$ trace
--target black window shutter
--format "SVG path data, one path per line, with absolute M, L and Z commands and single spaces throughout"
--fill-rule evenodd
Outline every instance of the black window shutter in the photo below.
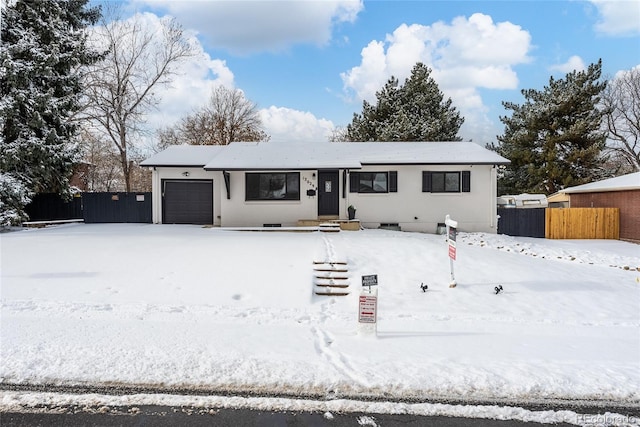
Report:
M 359 176 L 358 172 L 350 172 L 349 176 L 350 184 L 350 190 L 348 190 L 352 193 L 358 193 L 359 187 Z
M 397 171 L 390 171 L 389 174 L 389 192 L 397 192 Z
M 422 192 L 431 192 L 431 172 L 423 171 L 422 176 Z
M 347 176 L 347 172 L 348 171 L 344 170 L 342 172 L 342 198 L 346 198 L 346 190 Z
M 462 192 L 470 192 L 470 171 L 462 171 Z

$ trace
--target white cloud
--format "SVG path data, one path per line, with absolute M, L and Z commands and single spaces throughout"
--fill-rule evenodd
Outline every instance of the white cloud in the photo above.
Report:
M 640 34 L 640 0 L 591 0 L 598 10 L 601 19 L 595 24 L 595 31 L 611 36 L 627 36 Z
M 169 126 L 196 109 L 206 104 L 214 87 L 223 86 L 230 88 L 234 88 L 234 75 L 223 60 L 211 58 L 194 36 L 190 40 L 197 53 L 178 67 L 170 85 L 156 92 L 161 99 L 157 110 L 150 113 L 148 117 L 148 125 L 151 130 Z
M 574 71 L 583 71 L 587 68 L 584 62 L 581 57 L 574 55 L 569 58 L 566 63 L 553 65 L 548 68 L 552 71 L 557 71 L 563 73 L 570 73 Z
M 271 106 L 269 108 L 260 110 L 260 117 L 262 121 L 265 132 L 271 136 L 270 141 L 277 142 L 294 140 L 303 143 L 323 141 L 327 141 L 334 127 L 333 123 L 329 120 L 316 118 L 312 113 L 300 111 L 282 107 Z
M 440 21 L 428 26 L 417 24 L 410 25 L 402 24 L 392 34 L 388 34 L 384 42 L 372 40 L 361 52 L 361 63 L 341 75 L 345 92 L 357 95 L 360 100 L 375 101 L 375 94 L 393 74 L 401 83 L 407 78 L 416 62 L 423 62 L 432 69 L 432 75 L 445 95 L 451 98 L 466 120 L 460 133 L 464 139 L 472 139 L 477 142 L 493 141 L 497 132 L 492 127 L 478 89 L 515 89 L 518 85 L 518 78 L 513 66 L 531 61 L 528 55 L 531 48 L 531 35 L 520 27 L 509 22 L 494 23 L 490 16 L 478 13 L 468 17 L 457 17 L 449 24 Z
M 287 0 L 277 1 L 239 1 L 221 0 L 201 2 L 197 1 L 151 0 L 134 0 L 134 2 L 156 8 L 160 7 L 176 18 L 187 28 L 200 28 L 199 34 L 208 45 L 242 54 L 261 51 L 277 51 L 286 49 L 295 44 L 308 43 L 323 45 L 331 40 L 333 27 L 338 23 L 355 21 L 358 14 L 364 8 L 362 0 L 304 1 Z
M 213 88 L 221 85 L 229 87 L 234 87 L 234 75 L 223 60 L 213 59 L 203 48 L 193 32 L 186 32 L 185 36 L 194 48 L 194 55 L 182 62 L 174 64 L 173 72 L 167 85 L 156 85 L 153 89 L 152 94 L 158 101 L 157 107 L 146 112 L 145 121 L 140 143 L 142 149 L 152 146 L 156 130 L 173 125 L 180 119 L 206 103 Z M 134 21 L 146 32 L 161 31 L 161 23 L 163 18 L 151 13 L 139 13 L 119 22 Z M 105 45 L 101 35 L 102 27 L 96 25 L 93 29 L 90 42 L 98 46 Z

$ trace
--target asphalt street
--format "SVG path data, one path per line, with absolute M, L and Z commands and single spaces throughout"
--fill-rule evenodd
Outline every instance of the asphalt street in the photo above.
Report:
M 118 427 L 149 426 L 160 427 L 215 426 L 252 427 L 342 427 L 353 426 L 392 427 L 396 426 L 411 427 L 433 426 L 438 427 L 513 427 L 549 425 L 529 422 L 447 417 L 439 417 L 391 414 L 335 413 L 327 414 L 316 412 L 290 412 L 220 409 L 211 409 L 176 407 L 147 406 L 134 408 L 128 407 L 90 410 L 79 408 L 57 408 L 65 413 L 21 413 L 9 412 L 0 414 L 0 426 L 5 427 L 60 427 L 91 426 Z M 569 426 L 572 424 L 555 424 L 555 426 Z

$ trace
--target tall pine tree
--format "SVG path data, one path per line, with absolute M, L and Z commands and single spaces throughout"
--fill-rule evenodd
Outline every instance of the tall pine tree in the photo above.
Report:
M 411 71 L 411 76 L 405 80 L 404 85 L 400 86 L 397 78 L 391 77 L 380 91 L 376 92 L 377 104 L 373 105 L 366 101 L 362 102 L 362 114 L 354 114 L 351 124 L 347 125 L 346 139 L 350 141 L 460 141 L 458 134 L 464 120 L 456 109 L 452 106 L 451 99 L 444 100 L 444 96 L 431 76 L 431 69 L 422 63 L 417 63 Z
M 451 99 L 444 100 L 444 96 L 431 76 L 431 70 L 422 63 L 417 63 L 412 70 L 410 77 L 405 80 L 404 85 L 400 86 L 397 78 L 391 77 L 382 89 L 376 93 L 377 103 L 373 105 L 364 100 L 362 114 L 354 114 L 352 123 L 347 126 L 346 139 L 350 141 L 459 141 L 458 132 L 464 120 L 453 105 Z
M 56 192 L 64 195 L 69 193 L 69 179 L 78 154 L 78 147 L 75 139 L 77 128 L 71 119 L 80 107 L 79 103 L 82 90 L 80 79 L 81 67 L 99 60 L 99 55 L 87 47 L 85 29 L 88 25 L 96 23 L 100 15 L 100 9 L 95 7 L 87 8 L 88 0 L 18 0 L 5 6 L 2 10 L 2 23 L 0 51 L 0 121 L 1 129 L 0 152 L 0 173 L 18 181 L 27 192 Z M 10 178 L 3 182 L 13 182 Z
M 521 91 L 526 101 L 521 105 L 509 102 L 502 102 L 505 108 L 512 111 L 512 116 L 499 118 L 505 125 L 504 135 L 498 137 L 499 145 L 491 147 L 511 161 L 500 180 L 500 192 L 514 194 L 523 192 L 551 194 L 567 187 L 587 183 L 601 178 L 602 151 L 605 145 L 606 133 L 602 131 L 603 112 L 597 108 L 601 93 L 605 88 L 606 82 L 600 81 L 602 65 L 600 61 L 584 71 L 573 71 L 564 78 L 557 80 L 551 77 L 548 85 L 541 91 L 530 89 Z

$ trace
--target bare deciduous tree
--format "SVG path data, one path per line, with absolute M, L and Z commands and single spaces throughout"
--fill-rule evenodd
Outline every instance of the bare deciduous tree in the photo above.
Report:
M 605 130 L 608 131 L 607 150 L 621 166 L 621 173 L 640 171 L 640 67 L 636 67 L 630 70 L 622 72 L 610 81 L 602 95 L 602 103 L 606 112 L 605 117 Z
M 91 128 L 98 130 L 101 139 L 108 140 L 116 149 L 118 154 L 126 191 L 131 191 L 131 151 L 135 149 L 136 139 L 140 137 L 146 114 L 158 105 L 160 99 L 155 91 L 161 86 L 169 84 L 178 64 L 194 54 L 194 50 L 183 34 L 181 26 L 174 19 L 161 19 L 158 25 L 149 24 L 143 15 L 136 15 L 126 20 L 111 20 L 103 19 L 101 26 L 95 28 L 92 38 L 98 46 L 105 46 L 108 50 L 105 59 L 91 68 L 86 75 L 87 103 L 85 113 L 91 124 Z
M 332 129 L 331 135 L 329 137 L 329 142 L 349 142 L 348 131 L 347 133 L 347 128 L 342 126 L 337 126 Z
M 159 148 L 165 148 L 170 145 L 179 144 L 204 145 L 226 145 L 235 141 L 266 141 L 270 138 L 261 128 L 261 122 L 256 104 L 246 98 L 241 90 L 219 86 L 213 90 L 207 105 L 182 119 L 176 126 L 164 129 L 159 132 Z
M 120 168 L 119 156 L 114 150 L 110 142 L 102 140 L 95 134 L 90 133 L 86 129 L 82 129 L 80 136 L 80 147 L 83 159 L 88 165 L 85 178 L 88 190 L 91 191 L 112 191 L 116 189 L 120 180 L 121 173 Z

